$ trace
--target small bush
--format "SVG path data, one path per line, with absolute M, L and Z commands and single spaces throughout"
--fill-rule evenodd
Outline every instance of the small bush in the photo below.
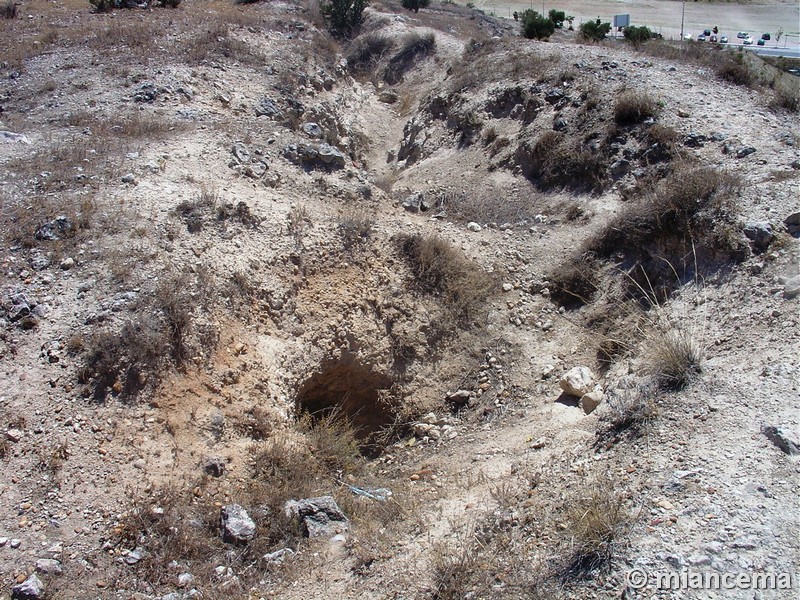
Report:
M 601 191 L 606 185 L 607 160 L 602 151 L 581 144 L 580 139 L 553 131 L 547 131 L 533 143 L 523 142 L 517 150 L 515 158 L 525 176 L 535 182 L 541 190 L 566 189 L 577 191 Z
M 738 55 L 732 55 L 719 62 L 716 66 L 716 74 L 722 79 L 729 82 L 747 87 L 753 84 L 755 79 L 749 68 L 744 63 L 742 57 Z
M 368 0 L 331 0 L 321 5 L 322 12 L 328 20 L 331 33 L 336 36 L 345 38 L 350 37 L 359 29 L 364 20 L 363 12 L 368 4 Z
M 547 38 L 554 33 L 556 26 L 554 22 L 551 18 L 541 15 L 537 11 L 530 9 L 526 9 L 521 15 L 524 36 L 529 39 L 542 39 Z
M 0 18 L 8 19 L 12 19 L 16 18 L 18 11 L 18 5 L 12 0 L 7 0 L 0 4 Z
M 301 418 L 300 427 L 305 434 L 308 441 L 312 456 L 317 460 L 327 473 L 335 474 L 339 476 L 347 475 L 358 472 L 363 466 L 363 459 L 360 452 L 360 446 L 356 431 L 344 415 L 339 411 L 334 410 L 323 416 L 317 416 L 305 415 Z
M 362 212 L 357 212 L 349 214 L 341 219 L 339 225 L 339 232 L 342 238 L 344 248 L 348 251 L 366 243 L 370 238 L 375 222 L 373 218 Z
M 553 23 L 556 28 L 563 28 L 563 24 L 567 17 L 565 11 L 555 9 L 551 9 L 548 13 L 548 17 Z
M 646 26 L 629 26 L 624 29 L 624 39 L 632 44 L 637 45 L 646 42 L 654 37 L 653 32 Z
M 649 96 L 645 93 L 628 91 L 619 96 L 616 102 L 614 116 L 616 123 L 620 125 L 631 125 L 640 123 L 649 118 L 654 118 L 657 113 L 657 103 Z
M 568 309 L 575 309 L 591 302 L 597 290 L 599 282 L 600 263 L 590 253 L 572 258 L 548 275 L 551 296 L 555 302 Z
M 784 110 L 795 113 L 800 111 L 800 96 L 796 93 L 793 94 L 776 88 L 774 96 L 769 106 L 774 109 Z
M 608 22 L 603 23 L 599 18 L 595 21 L 588 21 L 581 24 L 579 28 L 579 31 L 582 38 L 589 41 L 603 41 L 611 29 L 611 24 Z
M 427 8 L 430 4 L 430 0 L 402 0 L 402 6 L 408 10 L 412 10 L 416 13 L 418 13 L 420 8 Z

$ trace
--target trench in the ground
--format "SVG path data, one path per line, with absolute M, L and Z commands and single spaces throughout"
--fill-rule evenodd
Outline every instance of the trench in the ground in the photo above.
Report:
M 393 422 L 394 415 L 391 406 L 386 400 L 386 394 L 392 386 L 392 378 L 361 363 L 350 355 L 324 364 L 298 387 L 295 403 L 298 413 L 309 413 L 313 419 L 323 418 L 332 414 L 348 419 L 356 431 L 356 437 L 363 441 Z

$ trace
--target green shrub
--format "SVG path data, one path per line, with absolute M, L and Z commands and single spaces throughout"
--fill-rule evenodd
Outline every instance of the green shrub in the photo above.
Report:
M 567 17 L 565 12 L 560 10 L 555 9 L 551 9 L 548 14 L 549 19 L 551 20 L 556 28 L 562 28 L 563 24 Z
M 581 37 L 590 41 L 602 41 L 611 29 L 611 24 L 608 22 L 603 23 L 599 18 L 595 21 L 588 21 L 581 24 L 579 29 Z
M 409 10 L 413 10 L 415 13 L 419 11 L 420 8 L 427 8 L 430 4 L 430 0 L 402 0 L 402 6 Z
M 646 41 L 654 37 L 653 32 L 646 26 L 629 26 L 624 29 L 624 36 L 625 40 L 634 44 L 637 45 Z
M 522 14 L 522 18 L 523 32 L 526 38 L 531 39 L 543 39 L 548 37 L 553 34 L 556 26 L 550 18 L 546 17 L 531 9 L 526 9 Z
M 356 32 L 363 22 L 364 18 L 363 12 L 368 4 L 368 0 L 332 0 L 322 5 L 322 12 L 328 20 L 330 29 L 332 34 L 339 37 L 350 37 Z

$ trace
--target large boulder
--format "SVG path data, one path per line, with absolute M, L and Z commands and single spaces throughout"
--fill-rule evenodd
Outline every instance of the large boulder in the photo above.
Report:
M 596 379 L 592 371 L 587 367 L 583 366 L 579 366 L 571 369 L 563 375 L 559 383 L 560 387 L 566 394 L 580 398 L 588 394 L 593 391 Z
M 310 538 L 321 537 L 330 537 L 348 529 L 349 521 L 331 495 L 300 500 L 290 500 L 285 503 L 283 510 L 286 517 L 302 523 L 304 535 Z
M 326 143 L 316 144 L 311 144 L 302 143 L 298 144 L 291 144 L 285 147 L 284 151 L 284 155 L 289 161 L 300 165 L 312 167 L 321 167 L 329 169 L 340 169 L 345 167 L 347 161 L 346 157 L 342 152 Z
M 223 506 L 221 510 L 221 522 L 223 530 L 223 538 L 225 542 L 240 543 L 244 543 L 251 540 L 255 537 L 256 529 L 255 523 L 250 517 L 244 508 L 237 504 Z

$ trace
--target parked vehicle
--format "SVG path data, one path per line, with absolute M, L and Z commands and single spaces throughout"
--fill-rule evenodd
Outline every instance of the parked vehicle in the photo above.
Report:
M 706 40 L 706 36 L 703 34 L 702 34 L 697 37 L 697 41 L 700 42 L 705 42 Z M 759 41 L 761 41 L 760 39 Z
M 722 36 L 720 39 L 720 43 L 725 44 L 729 43 L 728 42 L 728 40 L 727 36 Z
M 718 39 L 716 35 L 712 35 L 710 39 L 710 42 L 714 43 L 718 41 Z
M 747 37 L 743 42 L 744 45 L 753 45 L 754 41 L 752 37 Z
M 749 33 L 745 32 L 738 32 L 737 34 L 737 38 L 741 39 L 745 39 L 749 37 Z
M 705 37 L 709 37 L 712 35 L 712 31 L 710 29 L 706 29 L 702 32 Z
M 761 39 L 767 41 L 771 40 L 771 35 L 768 33 L 764 33 L 761 37 Z
M 757 41 L 757 45 L 760 46 L 764 46 L 765 44 L 765 40 L 762 38 Z
M 691 39 L 692 41 L 692 34 L 688 33 L 684 35 L 684 40 L 690 41 Z

